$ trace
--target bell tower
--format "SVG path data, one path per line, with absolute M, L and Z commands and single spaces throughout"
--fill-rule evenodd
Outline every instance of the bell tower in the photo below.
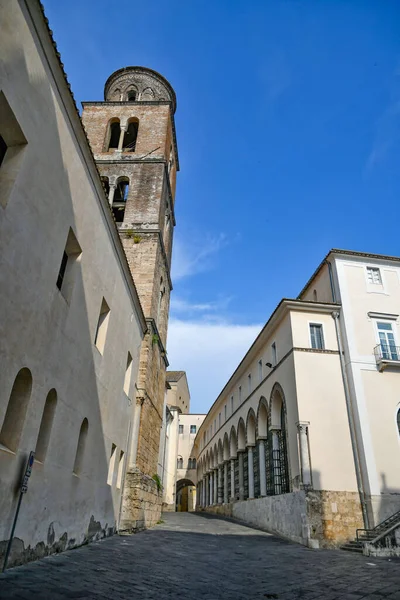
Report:
M 176 176 L 179 166 L 174 120 L 176 105 L 175 93 L 170 84 L 158 72 L 142 67 L 126 67 L 113 73 L 105 83 L 104 102 L 84 102 L 82 119 L 109 201 L 148 325 L 148 331 L 142 343 L 129 456 L 127 458 L 127 469 L 120 528 L 124 531 L 142 527 L 141 519 L 149 524 L 159 519 L 161 507 L 149 507 L 149 515 L 139 516 L 137 505 L 146 506 L 149 486 L 155 483 L 151 478 L 156 474 L 163 412 L 167 360 L 165 351 L 167 335 L 170 295 L 172 288 L 170 272 L 173 230 L 175 224 L 174 207 Z

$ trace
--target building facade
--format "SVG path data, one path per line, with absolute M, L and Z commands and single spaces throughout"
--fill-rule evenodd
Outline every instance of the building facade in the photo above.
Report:
M 83 110 L 84 129 L 46 19 L 39 1 L 0 1 L 0 19 L 2 23 L 0 77 L 0 271 L 1 306 L 0 331 L 0 560 L 6 549 L 19 496 L 21 479 L 29 453 L 35 451 L 35 462 L 18 519 L 9 564 L 17 564 L 120 531 L 130 531 L 155 523 L 160 517 L 162 495 L 156 479 L 165 386 L 166 342 L 171 285 L 170 267 L 174 218 L 175 181 L 178 162 L 173 116 L 176 105 L 175 93 L 165 79 L 151 70 L 137 67 L 122 69 L 107 79 L 104 103 L 88 103 Z
M 340 544 L 354 537 L 357 528 L 371 528 L 400 509 L 400 475 L 398 467 L 400 415 L 399 352 L 400 258 L 333 250 L 328 254 L 296 300 L 282 300 L 211 408 L 198 433 L 195 444 L 198 470 L 198 507 L 234 516 L 312 547 Z
M 196 502 L 197 466 L 194 451 L 194 442 L 199 428 L 206 415 L 190 414 L 190 394 L 185 371 L 167 371 L 167 383 L 168 387 L 165 400 L 165 425 L 162 432 L 160 447 L 159 464 L 159 474 L 163 488 L 163 511 L 190 511 L 195 510 Z

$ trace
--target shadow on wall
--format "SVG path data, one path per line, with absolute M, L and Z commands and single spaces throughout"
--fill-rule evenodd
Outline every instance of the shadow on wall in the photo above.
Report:
M 400 511 L 400 489 L 392 487 L 387 485 L 386 477 L 386 473 L 380 473 L 381 483 L 381 495 L 375 508 L 374 512 L 376 515 L 376 519 L 375 526 L 379 523 L 385 520 L 396 512 Z
M 82 224 L 75 221 L 75 205 L 85 201 L 85 187 L 80 192 L 80 182 L 87 177 L 79 160 L 77 148 L 73 148 L 74 173 L 68 166 L 68 150 L 76 141 L 63 143 L 59 135 L 64 123 L 46 78 L 41 78 L 41 68 L 28 71 L 25 57 L 17 37 L 4 36 L 2 42 L 7 45 L 7 73 L 0 69 L 0 84 L 27 139 L 24 158 L 6 207 L 0 209 L 0 254 L 3 258 L 2 275 L 7 283 L 7 297 L 3 299 L 0 320 L 0 351 L 2 368 L 0 374 L 0 490 L 0 560 L 4 554 L 17 504 L 22 473 L 30 450 L 36 450 L 40 461 L 35 462 L 28 490 L 23 499 L 9 563 L 15 565 L 110 534 L 115 530 L 115 517 L 118 513 L 119 495 L 107 482 L 111 442 L 106 436 L 104 420 L 115 401 L 114 391 L 101 385 L 94 362 L 93 325 L 98 316 L 88 313 L 100 310 L 103 292 L 100 277 L 93 290 L 84 285 L 82 276 L 87 248 L 95 242 L 94 230 L 91 239 L 82 239 Z M 82 249 L 82 261 L 75 270 L 73 289 L 68 302 L 57 286 L 57 280 L 70 227 L 75 233 Z M 22 389 L 17 375 L 22 368 L 26 382 L 29 373 L 31 387 Z M 109 358 L 106 343 L 103 356 L 98 353 L 97 371 Z M 53 390 L 53 405 L 46 404 L 50 390 Z M 97 267 L 100 273 L 102 259 L 99 255 Z M 25 408 L 21 411 L 18 407 L 20 400 Z M 67 126 L 62 136 L 69 136 Z

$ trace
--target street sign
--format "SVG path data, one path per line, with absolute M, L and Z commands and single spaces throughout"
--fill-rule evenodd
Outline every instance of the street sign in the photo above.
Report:
M 21 489 L 21 493 L 23 494 L 27 492 L 28 486 L 29 477 L 31 476 L 33 463 L 34 463 L 35 452 L 31 451 L 28 460 L 24 475 L 22 480 Z

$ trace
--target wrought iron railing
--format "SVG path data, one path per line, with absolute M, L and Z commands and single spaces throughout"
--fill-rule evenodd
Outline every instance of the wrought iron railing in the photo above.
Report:
M 383 361 L 389 360 L 396 361 L 400 361 L 400 347 L 390 344 L 386 343 L 382 343 L 377 345 L 374 349 L 374 353 L 375 357 L 377 363 Z

